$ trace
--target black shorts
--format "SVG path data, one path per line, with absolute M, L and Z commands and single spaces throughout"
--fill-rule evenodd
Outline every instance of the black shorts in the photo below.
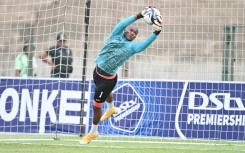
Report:
M 111 76 L 96 66 L 93 73 L 93 79 L 95 84 L 95 88 L 94 101 L 101 103 L 105 102 L 105 101 L 114 88 L 117 82 L 117 74 L 113 79 L 109 79 L 103 78 L 103 77 L 98 74 L 100 74 L 104 76 Z

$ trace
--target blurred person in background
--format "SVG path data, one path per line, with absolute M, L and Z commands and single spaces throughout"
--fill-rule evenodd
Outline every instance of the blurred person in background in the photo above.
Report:
M 69 78 L 69 75 L 73 72 L 73 68 L 72 64 L 73 62 L 72 51 L 67 45 L 66 47 L 67 39 L 67 38 L 65 34 L 61 33 L 57 35 L 57 44 L 54 46 L 52 46 L 41 53 L 41 55 L 39 56 L 42 60 L 44 62 L 48 64 L 52 67 L 51 72 L 51 77 L 54 78 Z M 51 58 L 48 58 L 49 57 Z
M 15 61 L 15 76 L 20 77 L 27 77 L 36 76 L 35 70 L 37 66 L 36 59 L 34 55 L 33 57 L 32 54 L 30 54 L 30 44 L 26 43 L 25 43 L 23 47 L 23 52 L 19 53 L 16 58 Z M 32 66 L 30 69 L 29 64 L 32 64 Z M 28 73 L 28 71 L 31 71 L 32 69 L 32 73 Z M 32 60 L 28 60 L 31 59 L 29 56 L 32 56 L 32 58 Z

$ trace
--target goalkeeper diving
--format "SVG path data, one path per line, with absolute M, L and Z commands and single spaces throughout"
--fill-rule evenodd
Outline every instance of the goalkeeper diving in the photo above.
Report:
M 155 28 L 153 33 L 144 40 L 139 42 L 132 42 L 138 34 L 138 28 L 131 24 L 139 19 L 143 18 L 146 13 L 151 9 L 149 8 L 156 8 L 153 6 L 147 6 L 143 11 L 139 13 L 134 16 L 130 16 L 123 20 L 118 23 L 112 31 L 103 46 L 98 56 L 95 61 L 96 65 L 93 74 L 93 80 L 95 84 L 95 90 L 93 106 L 93 119 L 91 129 L 89 133 L 84 137 L 80 140 L 80 144 L 86 144 L 93 140 L 99 135 L 98 130 L 98 126 L 100 121 L 104 121 L 108 119 L 112 114 L 117 114 L 120 110 L 113 105 L 113 96 L 112 92 L 117 82 L 118 77 L 117 72 L 120 66 L 128 59 L 135 54 L 139 53 L 146 49 L 157 37 L 160 33 L 162 29 L 162 16 L 159 14 L 157 18 L 154 22 L 153 27 Z M 107 102 L 107 109 L 102 117 L 102 106 L 105 101 Z

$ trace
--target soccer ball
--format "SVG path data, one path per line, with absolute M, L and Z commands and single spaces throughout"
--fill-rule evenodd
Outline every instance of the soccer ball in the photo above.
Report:
M 160 15 L 160 11 L 156 8 L 149 8 L 146 12 L 144 16 L 144 20 L 147 24 L 152 25 L 154 24 L 154 20 L 158 20 L 157 16 Z

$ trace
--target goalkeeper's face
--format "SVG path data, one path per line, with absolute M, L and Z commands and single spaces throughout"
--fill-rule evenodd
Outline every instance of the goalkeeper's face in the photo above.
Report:
M 135 26 L 131 25 L 127 27 L 124 32 L 124 35 L 127 40 L 132 41 L 135 39 L 138 33 L 138 28 Z

